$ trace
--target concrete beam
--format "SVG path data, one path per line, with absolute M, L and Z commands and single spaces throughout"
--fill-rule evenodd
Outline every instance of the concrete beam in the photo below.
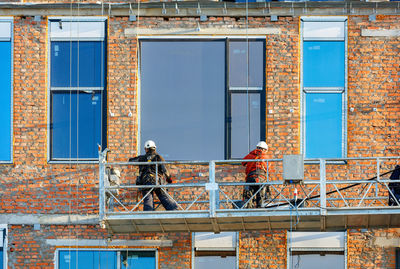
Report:
M 98 215 L 81 215 L 75 214 L 71 215 L 67 214 L 0 214 L 0 223 L 4 224 L 17 225 L 33 225 L 35 224 L 52 225 L 81 224 L 88 224 L 92 225 L 99 224 L 99 219 Z
M 400 239 L 398 238 L 379 237 L 376 237 L 374 241 L 374 245 L 380 247 L 384 248 L 395 247 L 400 247 Z
M 77 247 L 83 247 L 81 246 L 90 247 L 111 247 L 109 246 L 116 247 L 120 246 L 135 247 L 172 247 L 173 245 L 172 240 L 106 240 L 84 239 L 76 239 L 78 240 L 70 239 L 46 239 L 46 243 L 49 245 L 54 246 Z
M 400 29 L 395 29 L 391 30 L 385 29 L 361 29 L 361 36 L 370 37 L 396 37 L 400 36 Z
M 186 28 L 175 28 L 169 29 L 161 28 L 157 29 L 153 28 L 151 29 L 147 29 L 127 28 L 124 33 L 126 37 L 145 36 L 150 36 L 155 35 L 159 36 L 170 35 L 180 36 L 187 35 L 213 36 L 228 36 L 226 35 L 232 36 L 236 35 L 243 36 L 247 35 L 254 36 L 277 35 L 281 33 L 281 29 L 272 27 L 268 28 L 251 28 L 247 30 L 242 28 L 223 28 L 217 27 L 219 28 L 194 28 L 190 29 Z
M 60 15 L 69 16 L 75 16 L 79 13 L 80 16 L 96 16 L 100 15 L 109 16 L 125 16 L 134 15 L 142 17 L 146 16 L 171 17 L 200 17 L 201 15 L 212 16 L 245 17 L 247 13 L 249 16 L 262 17 L 274 15 L 281 16 L 333 15 L 372 15 L 370 14 L 396 15 L 400 15 L 400 9 L 397 2 L 393 1 L 374 2 L 366 1 L 324 1 L 318 2 L 314 1 L 294 2 L 249 2 L 246 10 L 246 3 L 240 3 L 213 1 L 199 1 L 161 2 L 152 2 L 140 3 L 139 9 L 137 3 L 128 4 L 124 3 L 106 3 L 102 4 L 90 3 L 71 4 L 61 3 L 0 3 L 0 15 L 11 16 L 49 16 L 47 15 L 56 16 Z

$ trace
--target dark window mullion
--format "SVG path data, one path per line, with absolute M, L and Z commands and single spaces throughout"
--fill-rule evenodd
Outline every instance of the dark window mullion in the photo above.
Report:
M 229 79 L 229 73 L 230 69 L 229 66 L 230 62 L 229 55 L 229 47 L 230 41 L 227 37 L 226 42 L 225 48 L 226 66 L 226 81 L 225 90 L 226 94 L 225 101 L 225 151 L 225 159 L 231 159 L 231 146 L 232 148 L 231 141 L 232 124 L 231 111 L 231 95 Z

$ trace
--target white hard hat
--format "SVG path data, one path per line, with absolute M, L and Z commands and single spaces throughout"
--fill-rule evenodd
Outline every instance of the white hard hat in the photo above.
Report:
M 257 148 L 261 148 L 267 150 L 268 150 L 268 146 L 266 142 L 262 141 L 261 141 L 257 144 Z
M 147 140 L 144 145 L 144 146 L 145 149 L 154 148 L 155 150 L 156 146 L 155 142 L 151 140 Z

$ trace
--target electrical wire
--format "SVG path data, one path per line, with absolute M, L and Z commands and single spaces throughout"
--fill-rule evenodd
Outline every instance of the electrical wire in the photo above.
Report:
M 263 208 L 273 208 L 292 204 L 292 201 L 288 202 L 286 202 L 278 204 L 267 206 Z M 364 184 L 362 183 L 355 183 L 348 186 L 338 189 L 338 191 L 346 190 L 350 188 L 352 188 L 361 184 Z M 301 203 L 303 203 L 305 201 L 314 199 L 320 197 L 320 195 L 316 195 L 308 197 L 302 199 Z M 391 173 L 395 171 L 400 169 L 400 167 L 378 175 L 380 176 L 380 177 Z M 366 181 L 372 181 L 377 179 L 377 175 L 373 177 L 365 180 Z M 326 195 L 329 195 L 338 192 L 335 190 L 327 192 L 326 191 Z

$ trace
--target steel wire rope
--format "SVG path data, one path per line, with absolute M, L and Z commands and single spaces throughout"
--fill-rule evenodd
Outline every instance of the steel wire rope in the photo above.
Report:
M 246 33 L 246 102 L 247 122 L 248 120 L 247 125 L 248 132 L 247 136 L 248 140 L 248 153 L 250 150 L 251 143 L 250 140 L 251 132 L 250 128 L 251 124 L 250 107 L 249 85 L 249 47 L 248 28 L 249 25 L 248 20 L 248 0 L 246 0 L 246 18 L 245 22 L 246 26 L 245 25 Z
M 107 109 L 104 109 L 104 105 L 107 101 L 108 92 L 104 93 L 106 84 L 104 84 L 105 78 L 105 63 L 104 65 L 105 57 L 104 59 L 106 37 L 106 33 L 105 29 L 106 25 L 105 23 L 103 26 L 104 33 L 101 41 L 100 50 L 100 92 L 101 90 L 100 99 L 100 107 L 101 111 L 100 116 L 100 150 L 102 153 L 105 141 L 103 141 L 104 133 L 104 123 L 103 121 L 104 117 L 103 113 L 107 113 Z M 98 240 L 99 245 L 98 246 L 98 269 L 102 268 L 101 267 L 101 261 L 100 240 Z M 96 121 L 96 109 L 94 112 L 94 127 Z M 106 239 L 106 249 L 108 249 L 108 239 Z M 108 268 L 108 259 L 106 259 L 106 268 Z M 103 7 L 101 12 L 104 17 L 104 11 Z M 96 133 L 95 127 L 94 129 L 93 137 L 95 137 L 95 131 Z M 102 0 L 102 7 L 104 6 L 104 1 Z M 95 95 L 95 91 L 92 95 L 93 99 Z M 103 175 L 103 181 L 105 178 Z M 105 107 L 107 108 L 107 104 Z M 100 179 L 100 173 L 99 176 Z
M 70 24 L 69 35 L 70 33 L 69 42 L 69 79 L 69 131 L 68 129 L 69 135 L 69 167 L 72 172 L 72 43 L 72 25 L 73 27 L 72 21 L 73 13 L 72 0 L 70 3 L 70 13 L 71 19 L 69 23 Z M 70 240 L 72 237 L 71 229 L 72 227 L 72 223 L 71 219 L 72 211 L 72 179 L 70 174 L 69 176 L 69 208 L 68 206 L 69 220 L 68 233 Z M 72 252 L 71 251 L 71 246 L 69 246 L 69 253 L 70 261 L 68 265 L 70 269 L 71 269 L 72 260 L 71 257 Z M 78 259 L 78 254 L 79 253 L 75 252 L 76 260 Z
M 79 114 L 80 112 L 79 107 L 80 99 L 79 101 L 80 89 L 80 21 L 78 21 L 77 26 L 77 34 L 78 38 L 77 41 L 77 79 L 76 83 L 78 88 L 77 94 L 76 115 L 77 121 L 76 126 L 76 159 L 78 162 L 79 158 Z M 80 180 L 77 176 L 76 183 L 76 206 L 75 210 L 77 211 L 77 215 L 78 215 L 80 203 L 79 200 L 80 195 L 79 192 L 79 184 Z M 79 229 L 75 229 L 76 243 L 76 249 L 78 249 L 78 247 Z M 79 20 L 80 18 L 80 2 L 81 1 L 77 0 L 77 16 Z M 78 266 L 78 258 L 77 256 L 76 263 L 76 268 L 80 268 Z M 76 168 L 79 172 L 79 164 L 76 164 Z
M 101 125 L 100 123 L 101 129 L 101 143 L 100 141 L 101 146 L 99 147 L 100 151 L 101 153 L 103 149 L 102 147 L 103 143 L 102 139 L 103 139 L 103 113 L 104 113 L 103 109 L 102 109 L 101 118 Z M 103 73 L 102 73 L 100 77 L 101 81 L 101 93 L 100 104 L 101 108 L 104 108 L 103 107 L 104 100 L 103 99 L 103 93 L 104 89 L 102 88 L 103 84 Z M 101 269 L 101 260 L 100 255 L 101 257 L 100 244 L 100 240 L 98 240 L 98 269 Z M 101 50 L 101 66 L 103 63 L 103 42 L 105 41 L 102 41 Z M 101 15 L 104 16 L 104 0 L 101 1 L 102 6 L 101 11 Z M 108 240 L 106 240 L 106 248 L 108 248 Z M 101 72 L 103 72 L 103 67 L 104 66 L 102 66 L 101 67 Z M 99 221 L 100 219 L 100 211 L 99 213 Z M 99 175 L 99 180 L 100 178 L 100 173 Z M 104 38 L 105 40 L 105 36 L 104 34 Z M 104 181 L 104 177 L 103 175 L 103 179 Z M 100 195 L 99 198 L 100 200 Z M 107 264 L 108 266 L 108 261 Z M 99 184 L 100 185 L 100 181 Z M 100 190 L 100 186 L 99 187 Z

